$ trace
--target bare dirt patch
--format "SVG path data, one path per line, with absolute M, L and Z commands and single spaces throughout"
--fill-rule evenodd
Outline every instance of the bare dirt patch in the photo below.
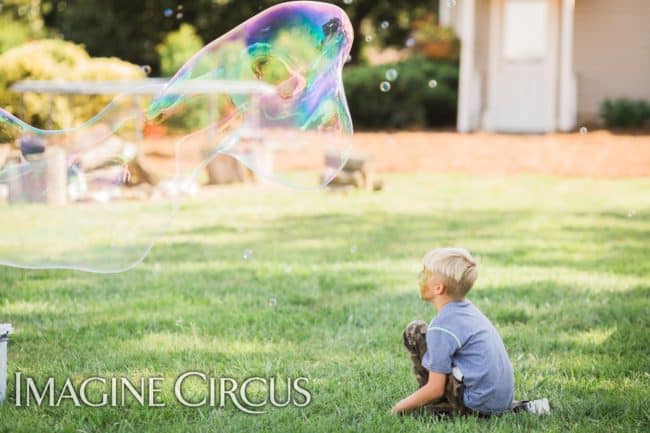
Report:
M 650 134 L 621 134 L 604 130 L 582 133 L 528 135 L 478 133 L 464 134 L 453 132 L 426 131 L 414 132 L 355 132 L 353 139 L 352 154 L 364 154 L 370 157 L 375 170 L 380 173 L 464 173 L 478 175 L 501 175 L 534 174 L 610 178 L 650 176 Z M 148 160 L 157 171 L 174 170 L 175 139 L 146 140 L 143 147 Z M 292 151 L 277 155 L 275 164 L 282 169 L 319 170 L 323 168 L 323 159 L 305 151 Z M 193 168 L 201 162 L 199 147 L 188 143 L 183 145 L 180 165 Z
M 372 157 L 376 171 L 381 172 L 456 172 L 480 175 L 492 175 L 535 174 L 613 178 L 622 177 L 637 177 L 650 176 L 650 135 L 638 134 L 619 134 L 603 130 L 585 133 L 528 135 L 479 133 L 463 134 L 452 132 L 434 132 L 356 133 L 354 139 L 354 151 L 364 153 Z

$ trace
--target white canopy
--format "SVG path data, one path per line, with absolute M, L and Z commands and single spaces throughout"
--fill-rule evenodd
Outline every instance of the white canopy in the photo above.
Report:
M 11 334 L 13 331 L 13 329 L 11 325 L 9 324 L 0 324 L 0 337 L 3 336 Z
M 167 85 L 170 79 L 158 78 L 151 78 L 135 81 L 58 81 L 24 80 L 14 83 L 10 88 L 13 92 L 20 93 L 67 94 L 119 94 L 142 95 L 158 95 Z M 271 94 L 275 93 L 275 88 L 264 82 L 256 81 L 212 80 L 194 79 L 190 80 L 180 81 L 172 87 L 170 93 L 177 94 L 255 94 L 260 95 Z

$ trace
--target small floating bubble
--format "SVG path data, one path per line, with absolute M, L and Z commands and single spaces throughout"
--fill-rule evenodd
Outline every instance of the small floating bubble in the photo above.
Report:
M 429 88 L 433 88 L 437 87 L 438 84 L 436 80 L 435 79 L 428 81 L 428 86 Z
M 269 299 L 268 304 L 271 308 L 275 307 L 277 304 L 277 299 L 272 297 L 272 298 Z
M 415 40 L 415 39 L 411 37 L 406 40 L 405 44 L 407 48 L 410 48 L 414 46 L 416 41 Z
M 398 73 L 396 69 L 395 69 L 392 68 L 387 70 L 385 75 L 386 79 L 390 81 L 394 81 L 398 76 Z
M 579 131 L 581 135 L 583 135 L 587 134 L 588 130 L 587 128 L 583 126 L 584 127 L 580 127 Z
M 244 260 L 248 260 L 252 258 L 253 254 L 253 251 L 250 249 L 246 249 L 243 254 L 242 257 Z
M 150 65 L 143 65 L 140 67 L 143 72 L 147 75 L 149 75 L 152 71 L 152 69 Z
M 382 21 L 380 25 L 380 27 L 384 30 L 388 29 L 390 25 L 391 24 L 387 21 Z
M 316 183 L 307 175 L 303 184 L 290 172 L 280 173 L 274 163 L 276 143 L 281 155 L 302 153 L 320 164 L 323 153 L 343 155 L 351 143 L 352 123 L 345 97 L 340 68 L 352 45 L 349 19 L 340 8 L 326 2 L 284 2 L 232 29 L 197 52 L 165 85 L 164 90 L 135 104 L 130 93 L 117 96 L 92 118 L 81 112 L 70 120 L 75 127 L 43 130 L 26 123 L 0 107 L 0 143 L 9 140 L 22 150 L 13 162 L 0 166 L 0 202 L 4 202 L 8 181 L 18 183 L 16 202 L 48 203 L 47 207 L 0 206 L 0 265 L 31 268 L 62 268 L 104 273 L 123 272 L 140 263 L 176 214 L 182 198 L 199 192 L 199 174 L 217 151 L 238 160 L 254 173 L 273 182 L 304 189 L 324 188 L 336 173 Z M 145 124 L 147 139 L 174 140 L 177 159 L 155 173 L 161 176 L 159 184 L 125 188 L 140 181 L 140 170 L 130 172 L 123 166 L 137 155 L 125 155 L 140 133 Z M 193 104 L 194 99 L 208 97 L 202 82 L 206 77 L 224 82 L 214 108 L 225 107 L 210 115 L 202 104 Z M 163 13 L 165 21 L 183 17 L 185 10 L 176 2 L 160 2 L 156 14 Z M 184 120 L 187 113 L 203 120 L 173 136 L 163 132 L 174 122 Z M 31 136 L 38 137 L 43 155 L 28 155 L 26 146 Z M 253 260 L 243 265 L 255 264 L 252 252 L 236 249 L 233 260 Z M 243 94 L 237 82 L 251 79 L 252 70 L 259 85 L 247 85 Z M 209 156 L 193 143 L 209 143 Z M 250 135 L 250 119 L 256 119 L 255 136 Z M 143 72 L 150 73 L 150 65 L 137 65 Z M 312 144 L 316 133 L 324 138 Z M 270 152 L 266 137 L 275 144 Z M 47 170 L 56 170 L 55 180 Z M 66 142 L 66 150 L 57 147 Z
M 391 90 L 391 85 L 388 81 L 384 81 L 380 83 L 380 90 L 385 93 Z

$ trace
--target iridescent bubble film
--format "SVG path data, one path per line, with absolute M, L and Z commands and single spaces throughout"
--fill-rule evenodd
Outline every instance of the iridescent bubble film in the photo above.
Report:
M 0 109 L 0 264 L 29 268 L 66 268 L 97 272 L 115 272 L 128 269 L 140 262 L 172 220 L 182 198 L 191 194 L 200 197 L 202 185 L 253 177 L 259 182 L 269 182 L 299 189 L 318 189 L 329 183 L 346 162 L 351 140 L 352 124 L 340 75 L 352 43 L 352 27 L 345 13 L 334 5 L 312 2 L 292 2 L 280 4 L 263 11 L 198 51 L 170 80 L 130 86 L 126 83 L 100 83 L 121 91 L 107 105 L 65 129 L 37 128 Z M 82 107 L 85 101 L 99 101 L 100 96 L 92 96 L 97 86 L 81 91 L 62 84 L 61 91 L 75 94 L 69 97 Z

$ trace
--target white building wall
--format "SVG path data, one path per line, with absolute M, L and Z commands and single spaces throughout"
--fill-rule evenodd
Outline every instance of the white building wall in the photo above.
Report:
M 650 100 L 650 0 L 575 0 L 574 45 L 574 68 L 577 79 L 577 107 L 579 124 L 600 123 L 599 111 L 602 101 L 607 98 L 627 97 L 628 98 Z

